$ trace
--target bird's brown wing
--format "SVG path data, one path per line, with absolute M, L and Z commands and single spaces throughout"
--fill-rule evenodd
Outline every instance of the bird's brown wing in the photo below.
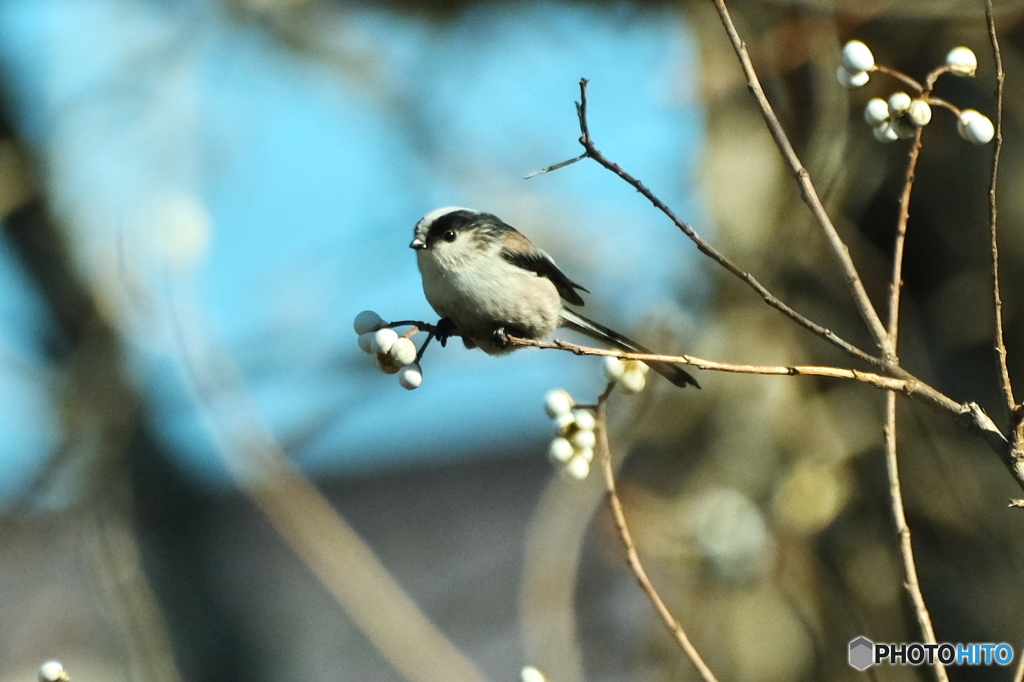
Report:
M 539 276 L 548 278 L 555 286 L 562 298 L 573 305 L 584 306 L 584 301 L 577 290 L 589 293 L 587 289 L 573 281 L 564 274 L 549 255 L 533 246 L 525 236 L 518 232 L 514 232 L 507 240 L 513 239 L 522 240 L 523 249 L 519 250 L 515 249 L 504 248 L 501 253 L 502 257 L 510 263 L 516 266 L 535 273 Z

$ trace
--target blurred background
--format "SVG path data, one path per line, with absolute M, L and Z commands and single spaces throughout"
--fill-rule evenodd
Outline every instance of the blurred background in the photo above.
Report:
M 494 212 L 529 235 L 590 290 L 587 313 L 657 349 L 750 364 L 858 364 L 796 327 L 707 260 L 634 190 L 590 161 L 526 180 L 525 174 L 577 155 L 579 78 L 589 78 L 589 121 L 597 147 L 643 181 L 684 219 L 796 309 L 868 351 L 873 350 L 826 247 L 761 121 L 712 5 L 705 2 L 346 3 L 328 0 L 8 0 L 0 6 L 0 382 L 0 681 L 32 680 L 43 660 L 60 657 L 74 680 L 516 680 L 522 665 L 536 665 L 553 681 L 697 679 L 626 567 L 596 475 L 581 483 L 561 477 L 545 460 L 552 428 L 541 401 L 557 385 L 588 402 L 603 388 L 598 360 L 533 349 L 496 359 L 452 345 L 426 353 L 423 387 L 408 393 L 358 349 L 351 322 L 365 308 L 391 319 L 432 319 L 408 243 L 416 220 L 434 207 L 456 204 Z M 846 662 L 848 640 L 919 641 L 904 592 L 881 449 L 882 394 L 865 386 L 805 378 L 701 374 L 703 391 L 680 391 L 655 378 L 642 396 L 613 398 L 611 420 L 626 513 L 653 581 L 721 680 L 860 680 Z M 865 102 L 898 88 L 880 75 L 850 93 L 834 81 L 839 49 L 851 37 L 866 41 L 879 61 L 920 79 L 959 44 L 979 54 L 978 79 L 941 78 L 936 95 L 994 116 L 995 77 L 981 2 L 835 2 L 736 2 L 733 14 L 770 97 L 879 306 L 883 303 L 908 144 L 878 145 L 860 118 Z M 1005 501 L 1021 495 L 995 455 L 944 415 L 901 401 L 901 472 L 922 585 L 940 641 L 1024 643 L 1020 619 L 1024 520 Z M 901 354 L 905 367 L 958 401 L 977 400 L 1003 426 L 991 339 L 987 190 L 992 148 L 965 144 L 947 112 L 937 111 L 924 136 L 907 242 Z M 996 2 L 1007 80 L 1000 214 L 1010 374 L 1022 383 L 1024 266 L 1021 118 L 1024 111 L 1023 4 Z M 1012 670 L 979 667 L 952 670 L 955 680 L 1010 680 Z M 928 671 L 886 667 L 876 679 L 917 679 Z

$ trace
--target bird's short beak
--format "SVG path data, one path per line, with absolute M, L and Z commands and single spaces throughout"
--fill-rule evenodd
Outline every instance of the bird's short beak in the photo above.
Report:
M 421 238 L 417 237 L 412 240 L 409 247 L 415 250 L 421 250 L 426 249 L 427 245 Z

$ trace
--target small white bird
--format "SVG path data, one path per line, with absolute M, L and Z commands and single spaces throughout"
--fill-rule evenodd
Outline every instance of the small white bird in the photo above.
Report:
M 524 235 L 492 214 L 460 207 L 443 207 L 428 213 L 416 225 L 410 248 L 416 250 L 426 298 L 435 311 L 462 336 L 467 347 L 478 347 L 490 354 L 506 353 L 516 348 L 507 342 L 506 335 L 530 339 L 543 339 L 560 327 L 567 327 L 623 351 L 650 354 L 643 346 L 563 306 L 563 301 L 581 306 L 585 304 L 577 290 L 588 292 L 585 288 L 569 279 L 546 253 L 538 248 Z M 653 361 L 646 364 L 677 386 L 700 385 L 693 377 L 677 365 Z

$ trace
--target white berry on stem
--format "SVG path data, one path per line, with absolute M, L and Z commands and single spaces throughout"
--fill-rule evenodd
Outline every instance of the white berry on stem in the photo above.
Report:
M 842 65 L 849 73 L 864 72 L 872 70 L 875 66 L 873 54 L 866 44 L 858 40 L 851 40 L 844 45 L 842 52 Z
M 968 141 L 978 145 L 986 144 L 992 140 L 994 136 L 994 126 L 992 122 L 988 117 L 973 109 L 967 109 L 960 113 L 958 125 L 958 131 L 963 138 Z
M 965 77 L 973 77 L 976 73 L 978 64 L 976 54 L 969 48 L 961 46 L 955 48 L 948 53 L 946 60 L 946 64 L 952 73 L 958 76 Z
M 368 332 L 372 332 L 378 330 L 386 324 L 385 320 L 378 315 L 375 311 L 367 310 L 361 312 L 355 317 L 353 325 L 356 333 L 361 335 Z
M 388 328 L 385 328 L 374 331 L 370 341 L 370 346 L 372 351 L 379 354 L 388 353 L 398 338 L 398 334 L 392 329 Z
M 422 384 L 423 379 L 422 370 L 418 363 L 415 363 L 404 366 L 398 373 L 399 382 L 402 387 L 408 390 L 414 390 Z

